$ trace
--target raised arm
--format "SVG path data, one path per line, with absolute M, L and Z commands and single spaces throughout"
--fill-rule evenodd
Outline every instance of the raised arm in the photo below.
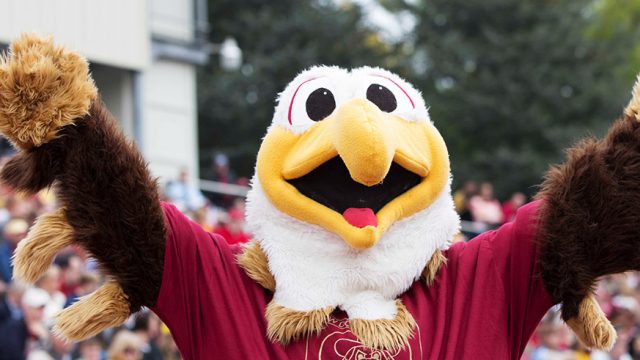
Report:
M 568 151 L 566 163 L 549 170 L 539 196 L 544 200 L 541 210 L 539 239 L 541 243 L 540 258 L 543 283 L 554 301 L 562 303 L 562 316 L 575 330 L 575 321 L 580 312 L 585 313 L 597 306 L 590 298 L 597 278 L 608 274 L 640 269 L 640 87 L 637 83 L 633 91 L 633 98 L 625 110 L 623 118 L 614 123 L 604 138 L 600 140 L 590 138 L 582 141 Z M 583 315 L 582 323 L 590 321 Z
M 87 249 L 97 260 L 109 277 L 108 282 L 95 292 L 64 311 L 57 317 L 57 330 L 65 337 L 72 340 L 88 337 L 110 326 L 119 325 L 142 306 L 154 306 L 159 292 L 162 278 L 165 234 L 164 221 L 155 181 L 149 174 L 144 160 L 134 145 L 124 137 L 116 122 L 99 99 L 85 59 L 76 54 L 54 46 L 51 40 L 24 34 L 11 45 L 11 51 L 0 60 L 0 131 L 19 149 L 19 153 L 1 170 L 0 179 L 19 191 L 32 193 L 51 186 L 55 188 L 61 207 L 57 211 L 40 217 L 26 239 L 20 243 L 15 256 L 15 275 L 32 283 L 47 269 L 56 253 L 67 245 L 78 244 Z

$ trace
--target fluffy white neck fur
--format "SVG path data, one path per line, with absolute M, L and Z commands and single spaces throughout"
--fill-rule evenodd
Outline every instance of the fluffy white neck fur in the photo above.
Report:
M 460 221 L 454 207 L 449 184 L 429 207 L 392 225 L 375 246 L 366 250 L 356 250 L 350 247 L 338 236 L 318 226 L 303 222 L 281 212 L 270 203 L 260 186 L 258 179 L 254 177 L 247 204 L 247 224 L 268 258 L 270 271 L 276 279 L 276 289 L 274 299 L 278 304 L 297 311 L 309 311 L 330 306 L 343 308 L 351 318 L 374 319 L 384 318 L 391 319 L 395 314 L 394 299 L 408 289 L 419 276 L 436 249 L 445 249 L 459 228 Z

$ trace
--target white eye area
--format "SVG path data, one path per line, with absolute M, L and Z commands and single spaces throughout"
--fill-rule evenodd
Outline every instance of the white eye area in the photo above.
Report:
M 409 93 L 397 82 L 387 76 L 373 74 L 368 77 L 368 83 L 364 91 L 366 98 L 377 106 L 382 111 L 395 114 L 410 119 L 414 118 L 411 114 L 415 112 L 416 107 L 414 101 Z
M 317 78 L 302 82 L 294 92 L 289 107 L 288 118 L 289 124 L 295 127 L 308 126 L 316 122 L 324 119 L 333 113 L 337 105 L 336 97 L 332 88 L 326 78 Z

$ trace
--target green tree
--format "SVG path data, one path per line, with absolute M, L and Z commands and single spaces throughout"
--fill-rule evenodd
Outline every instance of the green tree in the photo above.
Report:
M 202 174 L 206 175 L 212 154 L 218 150 L 229 155 L 232 166 L 240 176 L 251 176 L 260 142 L 272 118 L 276 96 L 297 73 L 310 66 L 318 64 L 337 65 L 347 67 L 367 65 L 391 67 L 398 62 L 394 46 L 382 42 L 375 31 L 368 28 L 364 23 L 361 9 L 354 5 L 339 6 L 332 2 L 283 0 L 270 2 L 254 0 L 209 0 L 211 29 L 210 40 L 217 44 L 229 36 L 234 37 L 243 51 L 244 65 L 240 71 L 226 72 L 221 69 L 216 58 L 199 72 L 199 140 Z
M 403 1 L 388 0 L 383 2 L 391 11 L 408 11 L 415 15 L 417 24 L 411 41 L 415 47 L 413 80 L 423 91 L 433 120 L 443 134 L 450 150 L 454 177 L 459 182 L 470 179 L 492 181 L 503 198 L 515 190 L 532 194 L 549 164 L 561 160 L 562 149 L 586 133 L 600 134 L 620 112 L 627 99 L 629 80 L 622 82 L 612 69 L 624 62 L 629 47 L 612 40 L 601 41 L 587 34 L 596 10 L 592 1 L 558 0 L 437 0 Z
M 615 43 L 619 50 L 625 51 L 625 61 L 617 65 L 617 74 L 623 78 L 628 79 L 634 78 L 640 69 L 640 44 L 638 40 L 640 36 L 640 2 L 633 0 L 600 0 L 595 3 L 593 9 L 592 20 L 587 32 L 588 36 L 596 41 L 605 41 L 609 43 Z

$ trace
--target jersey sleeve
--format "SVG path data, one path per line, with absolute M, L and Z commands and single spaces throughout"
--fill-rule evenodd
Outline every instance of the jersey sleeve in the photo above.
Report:
M 518 349 L 523 350 L 530 336 L 539 322 L 546 312 L 553 304 L 544 286 L 540 275 L 539 252 L 539 245 L 537 241 L 537 233 L 539 225 L 538 210 L 541 201 L 535 201 L 520 208 L 514 221 L 504 225 L 492 234 L 488 234 L 481 239 L 483 246 L 488 247 L 493 255 L 492 260 L 497 275 L 503 285 L 508 315 L 507 320 L 508 331 L 510 335 L 512 349 Z
M 251 333 L 263 333 L 264 326 L 261 312 L 256 310 L 264 306 L 264 292 L 243 273 L 236 263 L 235 257 L 236 249 L 229 246 L 221 236 L 206 232 L 197 224 L 188 219 L 174 205 L 162 204 L 167 231 L 163 278 L 159 296 L 156 305 L 152 309 L 168 326 L 184 358 L 197 358 L 202 355 L 213 340 L 216 348 L 222 351 L 226 349 L 233 352 L 234 338 L 242 336 L 242 332 Z

